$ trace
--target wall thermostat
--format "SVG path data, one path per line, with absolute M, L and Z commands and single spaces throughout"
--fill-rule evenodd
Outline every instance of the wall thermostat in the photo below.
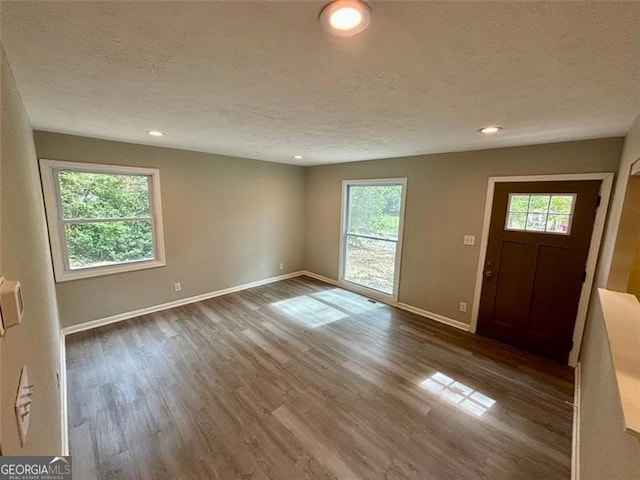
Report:
M 15 326 L 20 324 L 24 313 L 24 304 L 20 282 L 16 281 L 6 281 L 4 277 L 0 277 L 0 317 L 2 325 L 0 330 L 0 334 L 3 334 L 5 329 Z

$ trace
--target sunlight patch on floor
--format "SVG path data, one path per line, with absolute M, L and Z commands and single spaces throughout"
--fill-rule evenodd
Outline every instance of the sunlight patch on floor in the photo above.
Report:
M 325 303 L 305 295 L 273 303 L 271 305 L 275 307 L 299 321 L 312 328 L 316 328 L 348 317 L 348 314 Z
M 313 297 L 332 305 L 336 306 L 352 315 L 356 315 L 368 311 L 382 307 L 384 304 L 373 301 L 363 296 L 340 289 L 336 288 L 312 294 Z
M 474 390 L 470 387 L 447 376 L 439 372 L 437 372 L 419 384 L 424 389 L 431 393 L 436 395 L 452 405 L 458 406 L 465 411 L 479 417 L 483 415 L 497 402 L 494 399 Z

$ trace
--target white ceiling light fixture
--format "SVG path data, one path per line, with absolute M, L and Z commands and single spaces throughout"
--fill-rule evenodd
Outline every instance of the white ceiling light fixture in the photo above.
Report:
M 485 135 L 491 135 L 500 132 L 504 128 L 500 126 L 488 126 L 479 129 L 478 132 Z
M 293 159 L 298 160 L 302 160 L 303 158 L 303 156 L 299 154 L 296 154 L 292 156 Z
M 368 26 L 371 20 L 371 9 L 367 4 L 360 0 L 335 0 L 324 7 L 320 13 L 319 19 L 322 26 L 329 34 L 342 37 L 353 36 L 365 30 Z
M 160 137 L 164 136 L 164 133 L 160 131 L 156 130 L 149 130 L 148 129 L 147 134 L 153 137 Z

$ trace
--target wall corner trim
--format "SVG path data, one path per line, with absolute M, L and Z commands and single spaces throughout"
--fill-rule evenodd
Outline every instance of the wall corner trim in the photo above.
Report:
M 572 443 L 571 468 L 571 480 L 580 480 L 580 415 L 581 393 L 581 365 L 579 361 L 576 365 L 574 373 L 574 398 L 573 407 L 574 411 L 573 416 Z

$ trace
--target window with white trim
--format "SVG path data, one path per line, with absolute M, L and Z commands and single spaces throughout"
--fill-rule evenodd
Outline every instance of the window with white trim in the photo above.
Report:
M 159 173 L 157 169 L 80 163 L 46 160 L 42 159 L 40 163 L 44 197 L 50 234 L 55 277 L 58 282 L 161 266 L 165 265 L 164 244 L 163 240 Z
M 344 180 L 343 185 L 343 225 L 340 264 L 340 280 L 348 282 L 353 286 L 362 287 L 364 293 L 393 301 L 397 298 L 400 263 L 406 184 L 406 178 L 392 179 L 360 180 Z

